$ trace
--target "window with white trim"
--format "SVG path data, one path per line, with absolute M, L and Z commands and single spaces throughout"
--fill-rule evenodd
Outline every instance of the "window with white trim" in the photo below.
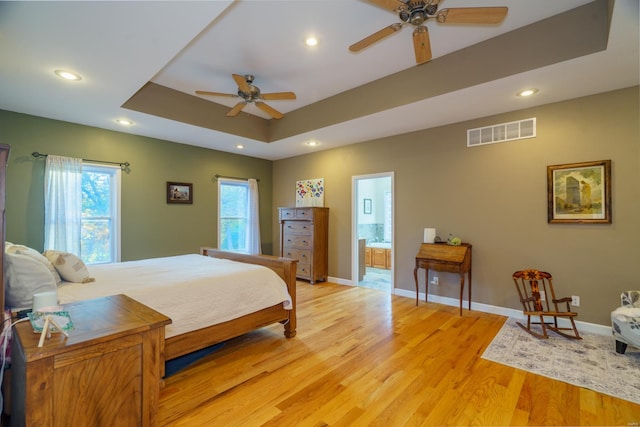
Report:
M 247 252 L 248 213 L 249 185 L 247 181 L 218 178 L 218 183 L 218 248 L 229 251 L 243 252 Z
M 120 262 L 120 218 L 121 168 L 117 166 L 100 165 L 89 163 L 83 163 L 82 170 L 82 208 L 81 231 L 81 259 L 88 264 Z

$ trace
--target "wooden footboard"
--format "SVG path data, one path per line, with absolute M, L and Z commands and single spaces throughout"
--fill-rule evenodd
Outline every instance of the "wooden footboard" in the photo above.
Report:
M 169 360 L 209 346 L 244 334 L 258 328 L 278 322 L 284 324 L 284 333 L 287 338 L 295 337 L 296 331 L 296 276 L 297 260 L 286 258 L 264 255 L 253 255 L 222 251 L 212 248 L 203 247 L 199 250 L 202 255 L 264 266 L 269 268 L 276 272 L 286 283 L 291 297 L 293 306 L 291 310 L 284 309 L 281 303 L 227 322 L 207 327 L 188 333 L 168 338 L 165 343 L 165 359 Z

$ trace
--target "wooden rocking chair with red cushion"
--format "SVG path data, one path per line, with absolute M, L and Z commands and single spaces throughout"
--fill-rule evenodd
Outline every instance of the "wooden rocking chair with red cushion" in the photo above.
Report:
M 577 330 L 574 319 L 578 313 L 572 312 L 570 307 L 571 297 L 557 298 L 554 291 L 551 274 L 533 269 L 527 269 L 513 273 L 513 279 L 519 294 L 520 300 L 524 308 L 523 312 L 527 319 L 527 325 L 516 322 L 524 330 L 539 338 L 548 339 L 547 328 L 567 338 L 574 339 L 582 339 Z M 571 327 L 559 327 L 557 318 L 566 318 L 570 323 Z M 541 333 L 532 329 L 532 325 L 540 325 Z M 532 317 L 541 319 L 539 322 L 532 321 Z M 562 331 L 573 331 L 571 335 Z M 566 311 L 564 306 L 566 303 Z

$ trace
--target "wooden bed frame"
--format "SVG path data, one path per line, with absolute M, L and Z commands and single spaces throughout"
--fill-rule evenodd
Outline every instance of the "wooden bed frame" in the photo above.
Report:
M 266 255 L 253 255 L 222 251 L 213 248 L 201 247 L 200 254 L 207 256 L 265 266 L 276 272 L 286 282 L 293 306 L 291 310 L 284 309 L 282 303 L 264 309 L 226 322 L 199 329 L 191 332 L 171 337 L 166 339 L 164 352 L 165 360 L 169 360 L 241 335 L 256 329 L 278 322 L 284 324 L 284 335 L 288 338 L 294 337 L 296 333 L 296 276 L 297 260 Z

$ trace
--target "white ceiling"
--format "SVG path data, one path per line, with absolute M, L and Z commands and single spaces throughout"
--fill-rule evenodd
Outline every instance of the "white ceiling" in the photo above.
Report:
M 364 84 L 415 66 L 410 27 L 405 29 L 360 52 L 352 54 L 347 46 L 384 27 L 399 21 L 396 15 L 368 2 L 357 0 L 250 0 L 216 1 L 42 2 L 0 2 L 0 109 L 18 112 L 273 160 L 373 139 L 640 84 L 638 0 L 616 0 L 607 50 L 374 114 L 269 143 L 260 142 L 122 108 L 123 103 L 149 81 L 192 95 L 196 89 L 235 94 L 237 88 L 230 74 L 253 74 L 262 92 L 295 91 L 296 101 L 267 101 L 284 114 Z M 441 7 L 508 6 L 510 11 L 502 24 L 495 26 L 442 25 L 430 20 L 428 24 L 434 59 L 463 48 L 585 4 L 592 0 L 442 0 Z M 84 76 L 80 82 L 64 82 L 52 74 L 55 69 L 68 69 Z M 527 86 L 541 89 L 536 96 L 526 99 L 516 97 L 514 93 Z M 304 39 L 311 34 L 320 40 L 315 48 L 304 47 Z M 125 129 L 114 121 L 125 116 L 136 123 Z M 211 102 L 232 106 L 237 99 L 207 98 Z M 246 106 L 244 112 L 268 118 L 253 105 Z M 304 143 L 312 138 L 321 144 L 313 149 Z

